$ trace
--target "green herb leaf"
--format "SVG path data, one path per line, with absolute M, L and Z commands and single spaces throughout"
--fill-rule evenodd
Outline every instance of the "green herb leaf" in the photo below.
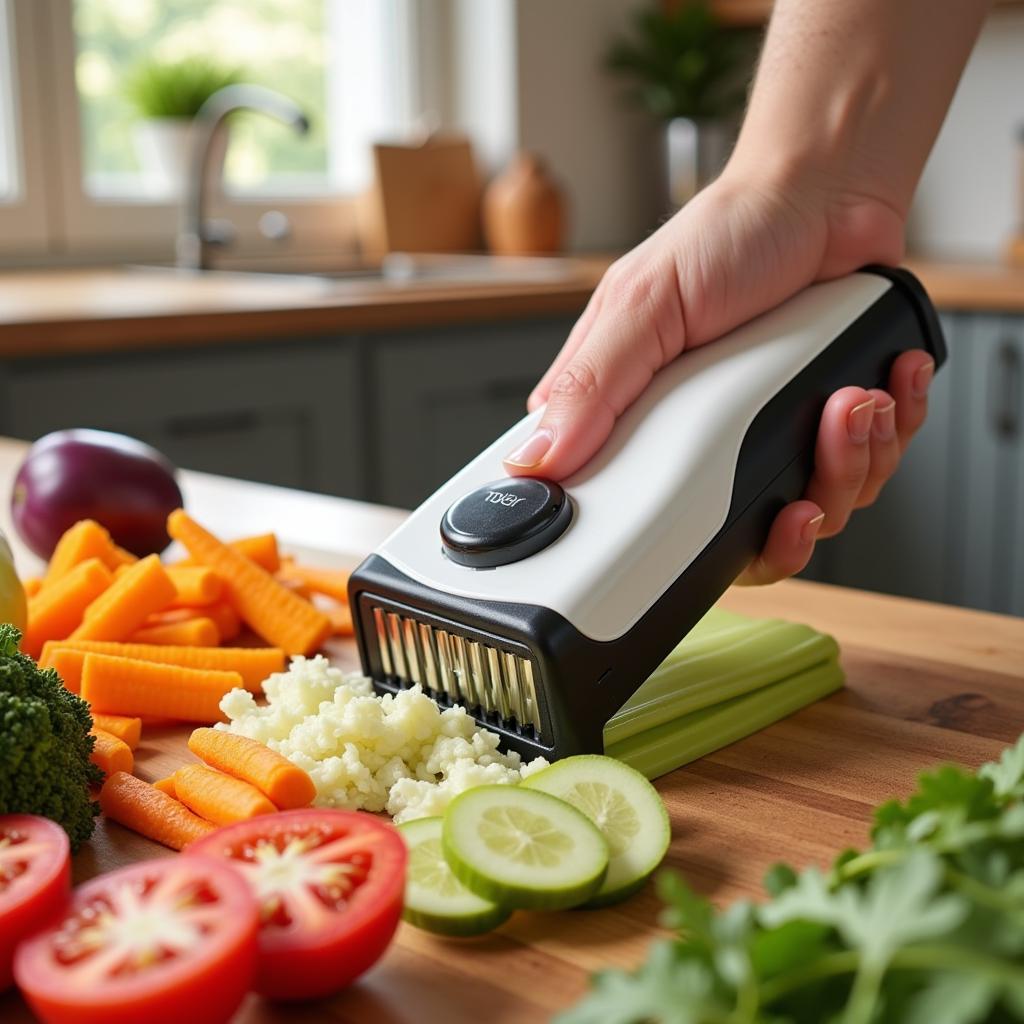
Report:
M 607 971 L 594 976 L 591 994 L 575 1007 L 555 1018 L 555 1024 L 646 1024 L 655 1020 L 660 1024 L 703 1024 L 708 1020 L 722 1020 L 727 1008 L 715 996 L 713 975 L 709 969 L 698 961 L 680 960 L 672 942 L 662 942 L 653 946 L 646 962 L 637 972 Z
M 935 974 L 925 987 L 909 1006 L 903 1018 L 904 1024 L 977 1024 L 986 1020 L 999 994 L 999 985 L 984 976 L 956 974 Z
M 978 771 L 979 776 L 990 781 L 996 794 L 1004 797 L 1009 796 L 1024 797 L 1024 733 L 1015 744 L 1005 749 L 998 761 L 985 764 Z
M 917 790 L 904 801 L 890 801 L 876 810 L 873 848 L 863 853 L 848 850 L 839 855 L 830 872 L 775 865 L 764 880 L 771 899 L 757 909 L 742 901 L 720 912 L 676 875 L 660 878 L 660 891 L 668 906 L 664 921 L 679 932 L 678 942 L 654 947 L 646 963 L 634 973 L 612 972 L 599 976 L 586 1000 L 559 1019 L 564 1024 L 1001 1024 L 1024 1017 L 1024 739 L 976 775 L 948 765 L 920 775 Z

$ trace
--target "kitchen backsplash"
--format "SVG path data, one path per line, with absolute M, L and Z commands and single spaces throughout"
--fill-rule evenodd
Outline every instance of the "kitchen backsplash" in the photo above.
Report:
M 986 22 L 926 169 L 912 211 L 908 242 L 911 251 L 947 258 L 1000 259 L 1019 215 L 1017 135 L 1024 122 L 1024 9 L 995 10 Z

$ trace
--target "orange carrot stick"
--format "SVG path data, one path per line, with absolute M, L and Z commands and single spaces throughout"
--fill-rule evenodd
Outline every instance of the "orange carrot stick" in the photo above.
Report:
M 153 787 L 170 796 L 176 799 L 176 790 L 173 775 L 156 781 L 152 783 Z
M 279 580 L 303 586 L 311 592 L 332 598 L 338 602 L 348 603 L 348 583 L 350 575 L 349 570 L 332 569 L 300 565 L 289 559 L 284 559 L 276 575 Z
M 60 677 L 66 689 L 73 693 L 80 693 L 82 664 L 85 656 L 85 652 L 62 648 L 49 648 L 53 641 L 48 641 L 43 648 L 43 653 L 38 660 L 40 668 L 53 668 Z
M 270 533 L 241 538 L 229 542 L 229 546 L 271 573 L 277 572 L 281 561 L 275 534 Z M 176 566 L 185 567 L 201 564 L 191 556 L 174 563 Z
M 72 634 L 72 638 L 78 640 L 96 640 L 123 641 L 138 629 L 148 615 L 165 607 L 175 597 L 176 588 L 156 555 L 151 555 L 130 566 L 114 582 L 86 611 L 82 623 Z
M 217 628 L 221 644 L 232 641 L 240 634 L 242 626 L 240 617 L 231 604 L 227 602 L 220 602 L 203 609 L 204 615 L 214 621 Z
M 142 628 L 179 623 L 198 617 L 208 616 L 208 608 L 198 609 L 186 607 L 171 607 L 147 616 Z
M 212 604 L 221 598 L 224 588 L 222 580 L 213 570 L 200 566 L 181 567 L 171 566 L 166 570 L 177 590 L 177 594 L 172 603 L 172 607 L 194 607 Z
M 103 713 L 204 722 L 219 721 L 222 717 L 219 707 L 221 698 L 232 689 L 243 685 L 239 673 L 187 668 L 90 653 L 86 655 L 82 669 L 81 696 L 96 710 Z
M 115 544 L 113 546 L 113 555 L 119 564 L 132 564 L 139 560 L 137 555 Z
M 118 738 L 128 746 L 133 752 L 141 740 L 141 719 L 137 717 L 130 717 L 97 713 L 92 714 L 94 727 L 112 735 Z
M 22 580 L 22 585 L 27 598 L 34 597 L 41 589 L 43 585 L 43 580 L 39 577 L 29 577 Z
M 253 785 L 280 809 L 290 809 L 308 806 L 316 795 L 315 785 L 308 773 L 277 752 L 255 740 L 219 729 L 200 728 L 193 731 L 188 742 L 190 750 L 210 766 Z
M 194 617 L 181 622 L 144 627 L 131 635 L 128 642 L 172 646 L 214 647 L 220 643 L 220 633 L 214 621 L 207 617 Z
M 236 672 L 240 675 L 246 688 L 255 693 L 261 693 L 261 683 L 272 674 L 282 672 L 285 666 L 284 652 L 277 648 L 197 648 L 187 647 L 179 648 L 156 645 L 94 641 L 65 640 L 45 644 L 40 661 L 43 668 L 50 666 L 58 651 L 71 650 L 84 654 L 92 653 L 194 669 Z M 76 678 L 80 686 L 81 669 L 79 665 Z M 64 684 L 71 688 L 66 678 Z
M 93 558 L 80 563 L 59 579 L 43 587 L 28 603 L 28 623 L 22 641 L 22 649 L 31 656 L 38 657 L 45 641 L 65 639 L 78 628 L 88 607 L 98 599 L 112 584 L 112 575 L 100 559 Z
M 215 826 L 194 814 L 178 801 L 165 793 L 125 772 L 115 772 L 106 779 L 100 792 L 99 801 L 103 813 L 116 822 L 172 849 L 179 850 L 212 831 Z
M 305 583 L 289 577 L 285 577 L 279 574 L 274 577 L 282 586 L 306 600 L 312 600 L 313 593 Z
M 291 654 L 309 654 L 316 650 L 331 632 L 331 624 L 325 615 L 278 583 L 271 575 L 238 552 L 222 543 L 188 516 L 181 508 L 168 517 L 168 533 L 186 547 L 194 557 L 218 572 L 223 579 L 232 602 L 244 621 L 269 642 Z
M 90 519 L 83 519 L 71 526 L 60 538 L 53 552 L 44 577 L 44 585 L 50 584 L 64 576 L 80 563 L 96 557 L 112 572 L 120 563 L 115 547 L 108 531 L 98 523 Z
M 266 796 L 250 783 L 220 772 L 201 764 L 190 764 L 178 769 L 173 775 L 176 797 L 200 817 L 220 825 L 225 825 L 264 814 L 274 813 L 277 809 Z
M 131 749 L 123 740 L 95 726 L 90 732 L 94 739 L 94 747 L 89 759 L 108 776 L 116 772 L 123 772 L 132 773 L 134 766 L 134 757 Z
M 221 644 L 235 639 L 241 631 L 241 619 L 228 601 L 220 601 L 200 608 L 174 607 L 148 616 L 142 628 L 185 622 L 197 618 L 207 618 L 212 620 L 217 627 Z
M 346 604 L 340 604 L 326 611 L 326 612 L 332 624 L 333 635 L 338 636 L 350 636 L 354 635 L 354 629 L 351 611 L 350 607 Z

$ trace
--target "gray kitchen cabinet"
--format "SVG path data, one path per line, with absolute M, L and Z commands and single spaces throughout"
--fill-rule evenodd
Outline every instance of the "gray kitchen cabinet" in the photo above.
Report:
M 950 601 L 951 515 L 951 451 L 953 378 L 958 376 L 952 356 L 935 378 L 929 397 L 929 414 L 925 424 L 908 449 L 897 472 L 873 506 L 856 511 L 843 533 L 819 543 L 805 575 L 810 579 L 936 601 Z M 949 342 L 953 327 L 953 318 L 942 316 L 943 330 Z
M 1024 610 L 1024 317 L 982 313 L 951 313 L 941 317 L 951 356 L 932 386 L 928 421 L 909 449 L 900 468 L 873 507 L 856 512 L 844 533 L 820 544 L 806 575 L 822 581 L 1021 615 Z
M 965 318 L 958 326 L 956 367 L 958 375 L 953 407 L 958 428 L 953 439 L 953 509 L 958 525 L 958 556 L 955 566 L 954 591 L 961 603 L 990 610 L 1024 615 L 1024 376 L 1024 317 L 990 315 Z
M 374 456 L 370 468 L 370 491 L 374 500 L 401 507 L 415 507 L 450 476 L 524 415 L 526 398 L 561 347 L 574 321 L 570 317 L 495 325 L 463 327 L 375 337 L 366 341 L 368 373 L 374 428 L 371 432 Z
M 8 362 L 2 380 L 5 392 L 0 410 L 0 431 L 30 440 L 57 428 L 86 426 L 129 434 L 154 444 L 176 463 L 191 469 L 341 495 L 362 496 L 365 490 L 363 418 L 360 411 L 359 361 L 355 345 L 340 339 L 248 346 L 229 346 Z

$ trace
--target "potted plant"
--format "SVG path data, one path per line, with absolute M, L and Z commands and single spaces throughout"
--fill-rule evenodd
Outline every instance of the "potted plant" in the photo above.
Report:
M 192 120 L 207 99 L 220 89 L 241 80 L 241 71 L 222 66 L 205 58 L 193 57 L 173 62 L 147 61 L 137 66 L 127 80 L 125 92 L 140 116 L 135 133 L 136 146 L 147 189 L 154 194 L 178 197 L 182 194 L 188 171 L 188 138 Z
M 671 11 L 662 6 L 636 13 L 631 35 L 615 40 L 605 60 L 610 71 L 633 81 L 632 96 L 665 124 L 667 188 L 671 206 L 679 208 L 719 173 L 727 159 L 735 139 L 739 115 L 744 105 L 753 55 L 752 38 L 756 33 L 723 26 L 705 0 L 683 0 Z

